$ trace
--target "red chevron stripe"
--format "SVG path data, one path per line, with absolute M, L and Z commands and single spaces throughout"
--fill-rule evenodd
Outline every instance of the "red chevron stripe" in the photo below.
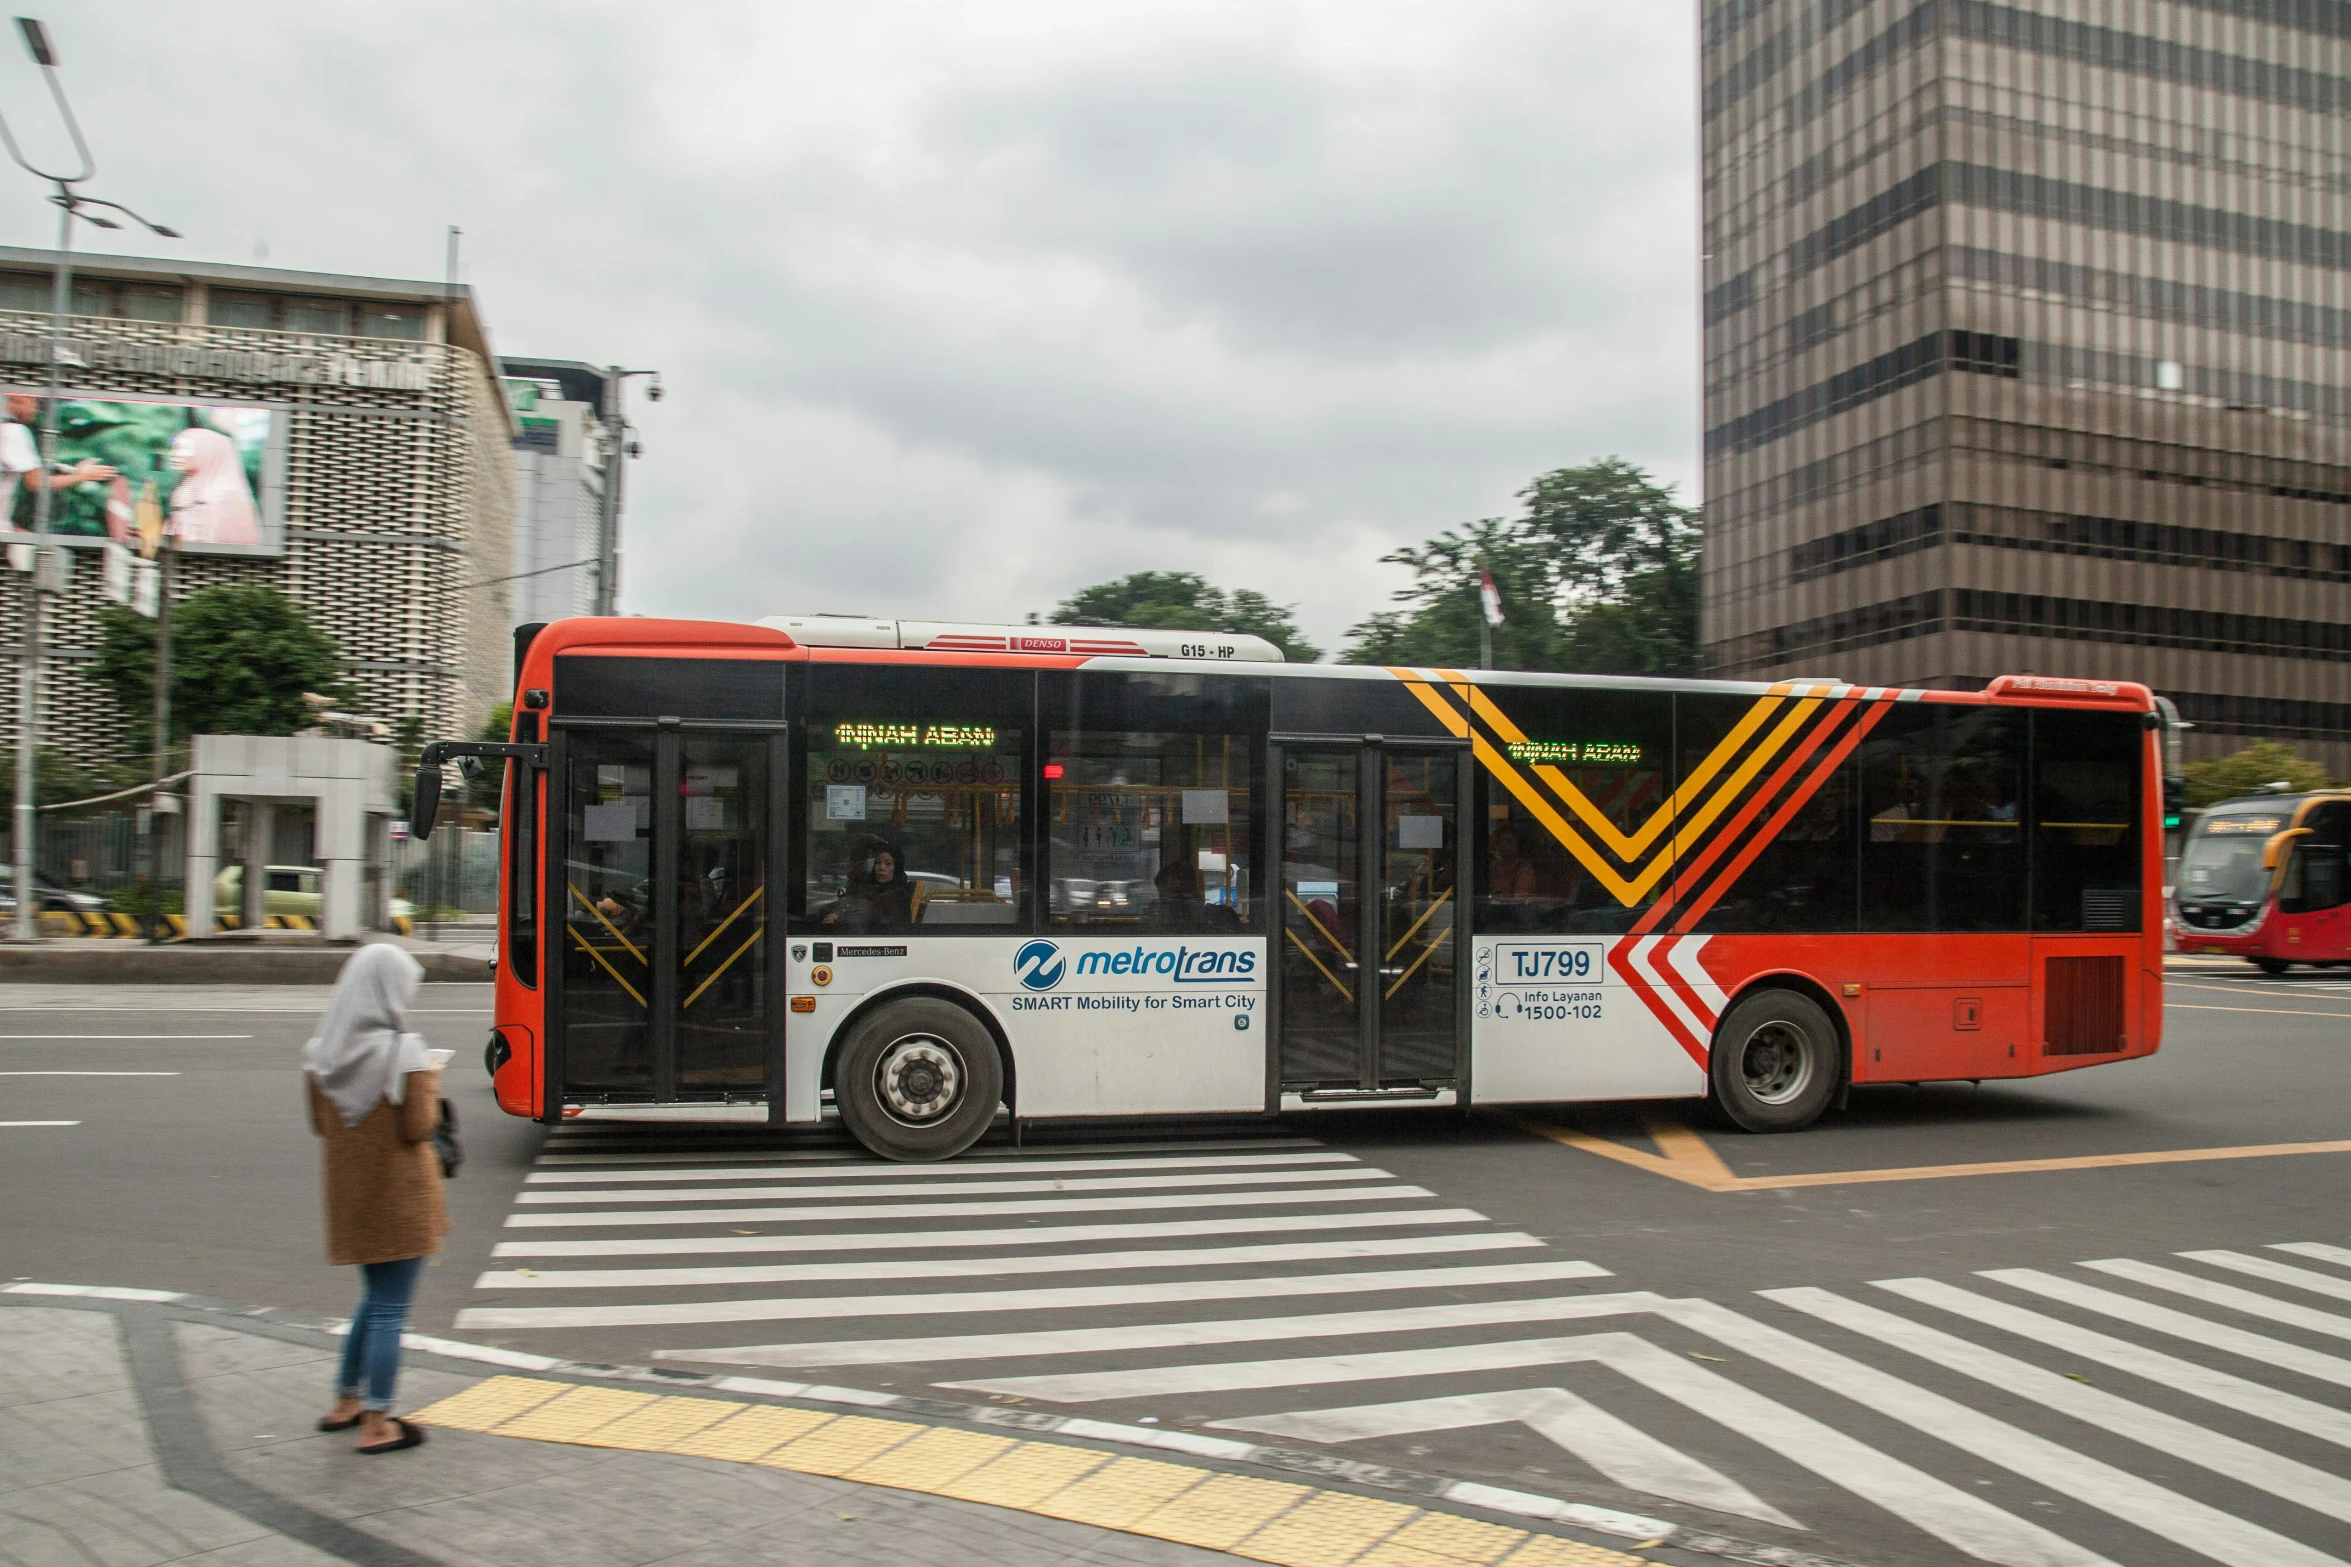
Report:
M 1672 1008 L 1664 1003 L 1647 977 L 1633 961 L 1633 953 L 1643 938 L 1638 934 L 1631 934 L 1619 941 L 1609 952 L 1609 963 L 1664 1027 L 1677 1044 L 1703 1069 L 1708 1063 L 1708 1042 L 1692 1036 Z

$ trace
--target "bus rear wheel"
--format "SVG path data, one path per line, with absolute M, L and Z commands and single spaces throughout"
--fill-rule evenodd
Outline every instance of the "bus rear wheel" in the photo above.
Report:
M 887 1004 L 858 1024 L 836 1062 L 834 1089 L 843 1122 L 862 1145 L 883 1158 L 905 1162 L 942 1161 L 964 1151 L 989 1128 L 1003 1094 L 1003 1065 L 994 1039 L 971 1013 L 947 1001 L 920 996 Z
M 2288 973 L 2292 965 L 2288 961 L 2271 958 L 2256 958 L 2251 960 L 2256 968 L 2268 976 L 2279 976 Z
M 1814 1122 L 1838 1092 L 1842 1054 L 1835 1025 L 1817 1002 L 1795 990 L 1773 989 L 1752 994 L 1731 1008 L 1718 1025 L 1710 1050 L 1710 1075 L 1716 1098 L 1724 1113 L 1740 1128 L 1756 1133 L 1797 1131 Z

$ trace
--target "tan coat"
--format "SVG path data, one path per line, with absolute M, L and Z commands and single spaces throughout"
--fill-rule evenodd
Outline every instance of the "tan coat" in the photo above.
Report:
M 347 1126 L 307 1072 L 305 1079 L 313 1127 L 323 1139 L 327 1259 L 334 1266 L 394 1261 L 437 1253 L 448 1223 L 439 1161 L 430 1141 L 439 1114 L 440 1072 L 408 1073 L 401 1105 L 382 1100 L 358 1126 Z

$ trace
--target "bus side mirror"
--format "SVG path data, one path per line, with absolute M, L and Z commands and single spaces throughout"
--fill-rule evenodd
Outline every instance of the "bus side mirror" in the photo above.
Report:
M 437 815 L 442 785 L 442 776 L 438 763 L 421 763 L 416 774 L 411 812 L 410 831 L 418 841 L 430 838 Z
M 2265 842 L 2262 855 L 2262 868 L 2266 871 L 2275 871 L 2283 861 L 2292 841 L 2309 833 L 2310 828 L 2292 828 L 2277 833 Z

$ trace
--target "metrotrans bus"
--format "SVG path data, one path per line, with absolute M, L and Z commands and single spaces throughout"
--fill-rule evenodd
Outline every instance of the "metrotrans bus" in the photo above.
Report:
M 2351 791 L 2322 791 L 2298 795 L 2266 795 L 2223 802 L 2204 811 L 2183 847 L 2174 902 L 2180 946 L 2191 953 L 2242 956 L 2270 974 L 2282 974 L 2294 965 L 2351 966 Z
M 956 626 L 811 617 L 746 624 L 583 618 L 520 630 L 511 741 L 432 745 L 418 774 L 417 830 L 430 828 L 447 760 L 505 764 L 501 954 L 488 1062 L 503 1109 L 543 1120 L 647 1108 L 811 1124 L 833 1113 L 872 1151 L 897 1160 L 952 1157 L 997 1120 L 1290 1113 L 1363 1104 L 1461 1106 L 1708 1096 L 1750 1131 L 1800 1129 L 1857 1083 L 2025 1077 L 2153 1053 L 2161 1024 L 2161 717 L 2143 686 L 2007 676 L 1980 693 L 1858 687 L 1826 679 L 1769 684 L 1290 664 L 1254 637 L 1108 629 Z

